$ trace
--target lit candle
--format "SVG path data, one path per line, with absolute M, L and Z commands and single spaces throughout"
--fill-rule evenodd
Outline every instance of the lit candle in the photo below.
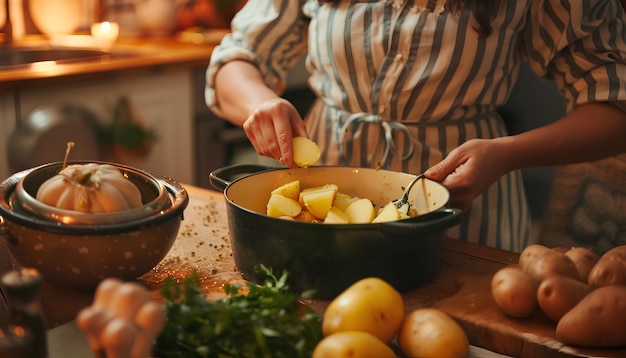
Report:
M 119 30 L 119 24 L 115 22 L 111 22 L 105 21 L 106 22 L 93 23 L 91 26 L 91 35 L 95 38 L 99 40 L 103 40 L 107 42 L 115 42 L 118 36 Z

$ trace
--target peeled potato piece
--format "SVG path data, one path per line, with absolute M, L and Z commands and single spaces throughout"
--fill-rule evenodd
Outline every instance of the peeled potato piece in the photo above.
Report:
M 273 217 L 277 218 L 285 216 L 294 217 L 298 215 L 302 210 L 302 208 L 298 201 L 292 199 L 279 194 L 272 194 L 268 202 L 267 207 L 267 215 Z
M 396 206 L 393 202 L 389 202 L 382 208 L 378 214 L 372 221 L 372 223 L 379 223 L 383 222 L 396 221 L 400 219 L 400 213 Z
M 324 221 L 324 223 L 331 224 L 347 224 L 350 222 L 350 218 L 341 210 L 334 206 L 332 206 L 328 212 Z
M 368 199 L 363 198 L 355 201 L 348 206 L 345 211 L 346 215 L 350 218 L 350 223 L 371 223 L 375 216 L 375 210 L 372 202 Z
M 309 193 L 302 194 L 302 202 L 304 203 L 304 207 L 316 217 L 320 219 L 325 219 L 327 214 L 331 208 L 335 194 L 334 190 L 322 190 L 318 191 L 314 191 Z
M 291 199 L 295 200 L 299 200 L 300 190 L 300 180 L 295 180 L 284 184 L 278 187 L 271 192 L 271 194 L 280 194 Z
M 294 162 L 300 167 L 306 168 L 311 165 L 315 164 L 319 159 L 321 153 L 320 149 L 316 143 L 305 137 L 293 137 L 293 148 Z
M 361 198 L 355 197 L 353 197 L 349 195 L 344 193 L 338 192 L 335 197 L 335 199 L 332 205 L 336 207 L 340 210 L 345 211 L 346 208 L 352 203 Z

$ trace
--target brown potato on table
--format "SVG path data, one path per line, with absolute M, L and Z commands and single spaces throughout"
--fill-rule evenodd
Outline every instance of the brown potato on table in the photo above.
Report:
M 626 260 L 626 245 L 621 245 L 612 248 L 603 255 L 604 256 L 608 254 L 609 255 L 614 255 L 623 259 L 624 260 Z
M 550 249 L 557 252 L 564 253 L 565 253 L 571 249 L 567 247 L 558 246 L 556 247 L 551 247 Z
M 626 245 L 622 245 L 611 249 L 602 255 L 596 264 L 591 270 L 589 274 L 588 281 L 589 285 L 595 288 L 605 286 L 616 284 L 621 285 L 626 285 Z
M 377 337 L 370 333 L 363 331 L 341 331 L 324 337 L 316 346 L 312 354 L 312 358 L 342 358 L 365 357 L 390 358 L 395 358 L 396 355 L 389 345 L 382 341 Z
M 403 320 L 397 335 L 397 341 L 403 353 L 408 357 L 427 357 L 466 358 L 469 354 L 469 340 L 465 332 L 459 323 L 446 313 L 436 308 L 419 308 L 409 313 Z
M 537 299 L 537 291 L 539 282 L 527 273 L 519 268 L 511 266 L 499 270 L 494 274 L 491 284 L 492 294 L 496 304 L 506 315 L 516 318 L 522 318 L 530 316 L 538 306 Z
M 521 253 L 519 260 L 519 267 L 537 280 L 542 281 L 546 278 L 554 275 L 569 277 L 580 280 L 579 274 L 575 264 L 567 255 L 557 250 L 553 250 L 545 246 L 537 244 L 527 246 Z
M 584 282 L 567 277 L 557 276 L 552 276 L 541 282 L 537 291 L 537 300 L 540 308 L 551 320 L 557 322 L 570 310 L 574 307 L 591 291 L 591 287 Z
M 598 261 L 600 257 L 592 251 L 584 247 L 572 247 L 565 252 L 565 255 L 569 257 L 574 263 L 578 271 L 581 281 L 586 282 L 588 281 L 588 277 L 591 270 L 595 265 Z
M 568 345 L 595 348 L 609 348 L 626 346 L 626 286 L 613 285 L 598 288 L 592 291 L 586 296 L 573 308 L 561 318 L 556 327 L 556 339 Z

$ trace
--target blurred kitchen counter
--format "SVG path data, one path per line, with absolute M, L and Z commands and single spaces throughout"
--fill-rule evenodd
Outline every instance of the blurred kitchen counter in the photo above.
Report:
M 128 98 L 146 126 L 157 129 L 158 140 L 148 154 L 138 157 L 115 158 L 114 161 L 174 177 L 183 182 L 195 183 L 199 175 L 196 171 L 198 152 L 195 137 L 209 138 L 212 134 L 198 131 L 198 118 L 209 111 L 204 101 L 204 75 L 213 49 L 227 32 L 226 30 L 211 30 L 207 32 L 182 32 L 170 38 L 130 39 L 121 39 L 108 49 L 98 45 L 89 35 L 72 35 L 49 40 L 40 36 L 27 37 L 14 44 L 13 48 L 19 48 L 16 58 L 29 59 L 30 52 L 21 50 L 62 49 L 61 54 L 68 56 L 64 49 L 87 51 L 89 58 L 80 60 L 72 58 L 66 60 L 37 62 L 26 65 L 0 66 L 0 178 L 7 178 L 14 172 L 63 157 L 52 150 L 24 156 L 18 165 L 10 164 L 12 136 L 30 117 L 37 108 L 55 108 L 66 105 L 79 107 L 92 113 L 99 121 L 108 122 L 112 120 L 111 106 L 122 97 Z M 70 140 L 76 140 L 73 132 L 65 132 L 63 136 L 56 137 L 55 141 L 65 143 Z M 10 63 L 13 52 L 0 48 L 0 60 Z M 100 157 L 88 157 L 93 160 L 109 160 L 110 154 Z M 39 58 L 46 58 L 46 51 L 39 51 Z M 80 154 L 80 150 L 74 153 L 76 160 Z M 31 138 L 33 144 L 38 138 Z
M 102 56 L 99 61 L 71 61 L 50 66 L 35 66 L 31 65 L 7 67 L 0 69 L 0 90 L 9 90 L 32 87 L 38 85 L 52 85 L 76 80 L 81 81 L 93 79 L 104 76 L 124 76 L 130 73 L 135 74 L 139 71 L 158 71 L 163 68 L 176 67 L 195 67 L 207 65 L 213 49 L 227 32 L 223 30 L 214 30 L 206 33 L 180 33 L 172 38 L 120 39 L 110 48 L 105 50 L 112 54 Z M 43 41 L 36 40 L 26 40 L 15 46 L 31 47 Z M 43 42 L 49 46 L 55 44 L 51 42 Z M 77 47 L 72 44 L 66 47 Z

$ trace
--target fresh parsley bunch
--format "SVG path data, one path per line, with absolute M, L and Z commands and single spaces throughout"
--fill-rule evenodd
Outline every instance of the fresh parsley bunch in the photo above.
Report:
M 226 298 L 210 302 L 201 291 L 199 278 L 195 272 L 189 277 L 185 279 L 182 288 L 172 279 L 166 279 L 160 293 L 166 298 L 166 325 L 156 340 L 153 350 L 154 356 L 162 358 L 194 357 L 217 358 L 238 357 L 236 358 L 256 357 L 288 358 L 311 357 L 314 348 L 323 337 L 321 326 L 321 317 L 310 308 L 299 303 L 297 295 L 289 291 L 286 271 L 279 278 L 272 274 L 271 270 L 262 266 L 259 269 L 265 272 L 267 277 L 263 285 L 247 284 L 248 293 L 242 293 L 243 286 L 239 284 L 225 285 Z

